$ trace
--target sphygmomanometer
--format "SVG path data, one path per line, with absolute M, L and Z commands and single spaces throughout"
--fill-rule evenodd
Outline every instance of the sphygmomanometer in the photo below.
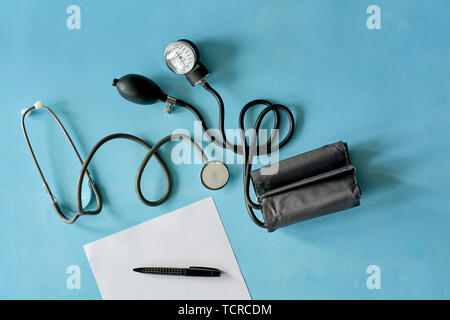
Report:
M 298 222 L 334 212 L 351 208 L 358 205 L 361 193 L 355 177 L 355 167 L 351 164 L 347 144 L 343 142 L 334 143 L 252 171 L 253 158 L 277 151 L 289 141 L 293 133 L 295 122 L 293 113 L 285 106 L 260 99 L 249 102 L 242 109 L 239 116 L 239 128 L 241 144 L 237 145 L 228 140 L 225 133 L 224 117 L 225 107 L 221 97 L 206 80 L 210 72 L 199 60 L 199 50 L 193 42 L 186 40 L 180 40 L 169 44 L 164 53 L 165 61 L 170 70 L 185 77 L 193 87 L 200 85 L 214 97 L 219 106 L 219 137 L 213 136 L 196 108 L 187 102 L 164 93 L 154 81 L 141 75 L 129 74 L 117 79 L 113 79 L 113 83 L 122 97 L 137 104 L 146 105 L 162 102 L 167 103 L 164 111 L 171 114 L 174 107 L 180 107 L 191 112 L 199 122 L 204 133 L 209 140 L 219 147 L 226 148 L 243 157 L 244 200 L 248 213 L 255 224 L 270 231 Z M 229 177 L 229 170 L 225 164 L 217 160 L 209 160 L 202 148 L 189 136 L 181 134 L 172 134 L 165 137 L 152 146 L 139 137 L 123 133 L 112 134 L 98 141 L 83 161 L 64 127 L 51 109 L 39 102 L 23 112 L 22 127 L 30 151 L 55 209 L 65 223 L 72 223 L 82 215 L 98 214 L 102 208 L 101 196 L 88 170 L 89 163 L 100 147 L 110 140 L 125 139 L 135 141 L 148 150 L 138 170 L 135 185 L 138 197 L 145 205 L 152 206 L 161 205 L 167 198 L 171 188 L 170 176 L 164 162 L 157 155 L 158 149 L 167 142 L 179 140 L 189 143 L 196 149 L 205 164 L 200 174 L 202 184 L 210 190 L 219 190 L 227 184 Z M 44 109 L 54 117 L 66 136 L 82 166 L 77 183 L 77 211 L 69 217 L 63 212 L 44 177 L 30 143 L 25 126 L 25 117 L 37 109 Z M 141 188 L 142 174 L 152 156 L 156 158 L 165 176 L 166 188 L 162 197 L 155 201 L 148 200 L 143 194 Z M 245 134 L 244 118 L 250 108 L 261 105 L 266 106 L 257 117 L 249 142 Z M 259 133 L 262 121 L 269 112 L 274 118 L 273 130 L 267 142 L 259 144 Z M 84 204 L 82 190 L 86 181 L 96 200 L 96 209 L 88 210 Z M 286 116 L 289 122 L 288 132 L 282 140 L 276 143 L 279 126 L 282 113 Z M 254 188 L 257 201 L 253 201 L 250 196 L 250 185 Z M 255 214 L 254 210 L 261 210 L 262 219 Z

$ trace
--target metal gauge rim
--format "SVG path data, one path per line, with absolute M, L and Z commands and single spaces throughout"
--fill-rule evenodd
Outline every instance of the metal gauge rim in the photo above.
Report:
M 170 43 L 166 48 L 164 54 L 164 58 L 165 62 L 169 69 L 175 73 L 180 74 L 185 74 L 191 71 L 195 66 L 197 62 L 197 58 L 198 58 L 195 50 L 190 44 L 184 41 L 180 40 Z M 167 57 L 167 53 L 168 54 L 170 49 L 177 44 L 185 47 L 189 50 L 193 57 L 192 67 L 190 65 L 189 70 L 185 71 L 178 71 L 176 67 L 174 67 Z
M 200 174 L 200 179 L 204 187 L 205 187 L 210 190 L 217 190 L 221 189 L 226 186 L 229 180 L 230 175 L 228 167 L 222 162 L 217 160 L 213 160 L 208 162 L 202 167 Z M 219 165 L 217 164 L 221 165 L 222 169 L 225 170 L 221 173 L 225 173 L 226 177 L 222 183 L 218 186 L 217 187 L 213 187 L 207 183 L 206 183 L 204 178 L 205 169 L 212 165 Z

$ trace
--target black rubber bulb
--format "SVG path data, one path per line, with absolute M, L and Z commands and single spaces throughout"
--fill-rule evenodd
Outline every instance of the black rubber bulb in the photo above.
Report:
M 119 93 L 122 97 L 130 101 L 135 103 L 144 105 L 153 104 L 159 101 L 166 101 L 168 95 L 164 93 L 155 82 L 148 78 L 140 75 L 134 74 L 129 74 L 124 76 L 119 79 L 113 79 L 113 86 L 117 86 L 116 87 Z

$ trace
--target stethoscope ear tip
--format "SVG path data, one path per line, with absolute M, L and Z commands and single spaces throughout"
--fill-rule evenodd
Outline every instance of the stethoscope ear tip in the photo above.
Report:
M 40 109 L 44 107 L 43 102 L 39 100 L 35 102 L 33 106 L 37 109 Z
M 26 117 L 30 115 L 34 108 L 35 109 L 41 109 L 45 107 L 42 101 L 39 100 L 35 102 L 31 108 L 25 108 L 21 110 L 21 114 Z

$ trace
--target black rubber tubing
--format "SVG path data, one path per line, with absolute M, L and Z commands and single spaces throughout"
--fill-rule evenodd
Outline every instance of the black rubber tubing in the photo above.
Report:
M 208 133 L 208 129 L 201 115 L 196 108 L 184 101 L 179 99 L 176 100 L 176 105 L 191 111 L 201 124 L 202 130 L 210 141 L 219 146 L 231 150 L 236 153 L 243 156 L 244 163 L 243 168 L 244 196 L 246 206 L 249 216 L 256 225 L 265 228 L 264 222 L 257 218 L 252 209 L 261 210 L 261 205 L 252 201 L 249 193 L 250 179 L 250 174 L 253 156 L 268 154 L 278 150 L 286 144 L 292 136 L 295 124 L 292 112 L 285 105 L 273 104 L 266 100 L 260 99 L 254 100 L 246 104 L 242 109 L 239 116 L 239 127 L 242 144 L 236 145 L 228 141 L 225 134 L 224 119 L 224 104 L 221 97 L 208 83 L 204 82 L 203 87 L 215 97 L 219 107 L 219 130 L 222 142 L 217 140 Z M 136 192 L 139 199 L 145 204 L 149 206 L 156 206 L 161 204 L 168 198 L 171 188 L 170 175 L 163 161 L 156 153 L 159 148 L 168 141 L 174 140 L 174 135 L 170 135 L 165 137 L 156 143 L 153 147 L 140 138 L 129 134 L 121 133 L 115 133 L 107 136 L 100 140 L 96 144 L 91 150 L 83 163 L 78 179 L 77 186 L 77 202 L 78 216 L 85 214 L 98 214 L 102 209 L 102 201 L 97 201 L 97 205 L 96 209 L 88 211 L 84 211 L 81 198 L 82 185 L 85 174 L 90 163 L 94 155 L 102 145 L 111 140 L 120 139 L 127 139 L 138 143 L 149 151 L 141 163 L 136 177 L 135 184 Z M 155 201 L 150 201 L 142 194 L 141 185 L 141 181 L 142 175 L 148 163 L 152 156 L 156 158 L 165 176 L 166 188 L 164 193 L 161 198 Z M 245 134 L 244 121 L 246 112 L 252 107 L 258 105 L 264 105 L 266 106 L 257 117 L 249 147 Z M 274 123 L 272 132 L 269 141 L 262 145 L 257 144 L 261 122 L 269 112 L 273 112 L 274 118 Z M 275 133 L 279 128 L 279 111 L 283 111 L 287 115 L 289 122 L 289 127 L 288 132 L 282 141 L 274 146 L 272 144 L 275 137 Z M 182 139 L 192 144 L 202 157 L 203 161 L 207 162 L 207 159 L 201 148 L 190 137 L 183 135 L 178 135 L 178 139 Z
M 253 158 L 254 156 L 268 154 L 278 150 L 286 144 L 293 135 L 295 124 L 294 117 L 290 109 L 283 105 L 279 104 L 273 104 L 266 100 L 260 99 L 254 100 L 246 104 L 242 109 L 239 116 L 239 128 L 242 144 L 238 145 L 233 144 L 228 141 L 225 134 L 224 123 L 224 104 L 220 95 L 205 81 L 202 86 L 215 97 L 219 107 L 219 131 L 223 141 L 218 141 L 210 135 L 201 115 L 195 107 L 182 100 L 177 100 L 176 105 L 183 107 L 191 111 L 201 124 L 203 131 L 209 140 L 215 144 L 224 148 L 231 150 L 236 153 L 243 156 L 244 163 L 243 168 L 244 198 L 247 210 L 250 217 L 255 224 L 261 227 L 265 228 L 264 222 L 258 219 L 252 209 L 261 210 L 261 205 L 252 201 L 249 193 L 250 179 L 250 174 Z M 255 123 L 252 137 L 250 141 L 250 149 L 245 134 L 244 120 L 245 115 L 250 108 L 257 105 L 264 105 L 267 107 L 260 112 Z M 262 145 L 257 144 L 259 133 L 261 123 L 265 116 L 272 111 L 274 115 L 274 123 L 272 132 L 269 141 Z M 289 122 L 289 128 L 287 133 L 283 140 L 274 146 L 272 144 L 275 137 L 275 133 L 279 128 L 279 111 L 283 112 L 287 115 Z
M 119 139 L 124 139 L 136 142 L 148 150 L 149 151 L 139 167 L 135 182 L 135 186 L 138 197 L 143 203 L 149 206 L 155 206 L 159 205 L 165 201 L 169 195 L 171 188 L 171 182 L 169 173 L 163 161 L 156 153 L 161 146 L 170 141 L 180 140 L 181 139 L 192 144 L 205 162 L 209 161 L 200 146 L 188 136 L 180 134 L 173 134 L 165 137 L 156 143 L 153 147 L 142 139 L 133 135 L 124 133 L 114 133 L 103 138 L 95 144 L 84 161 L 78 178 L 76 195 L 78 215 L 82 215 L 86 214 L 91 215 L 98 214 L 102 209 L 102 201 L 97 201 L 97 206 L 94 210 L 84 211 L 81 197 L 83 180 L 88 166 L 99 148 L 109 141 Z M 151 157 L 155 156 L 165 176 L 166 188 L 164 193 L 161 198 L 155 201 L 148 200 L 143 194 L 141 188 L 141 177 Z

